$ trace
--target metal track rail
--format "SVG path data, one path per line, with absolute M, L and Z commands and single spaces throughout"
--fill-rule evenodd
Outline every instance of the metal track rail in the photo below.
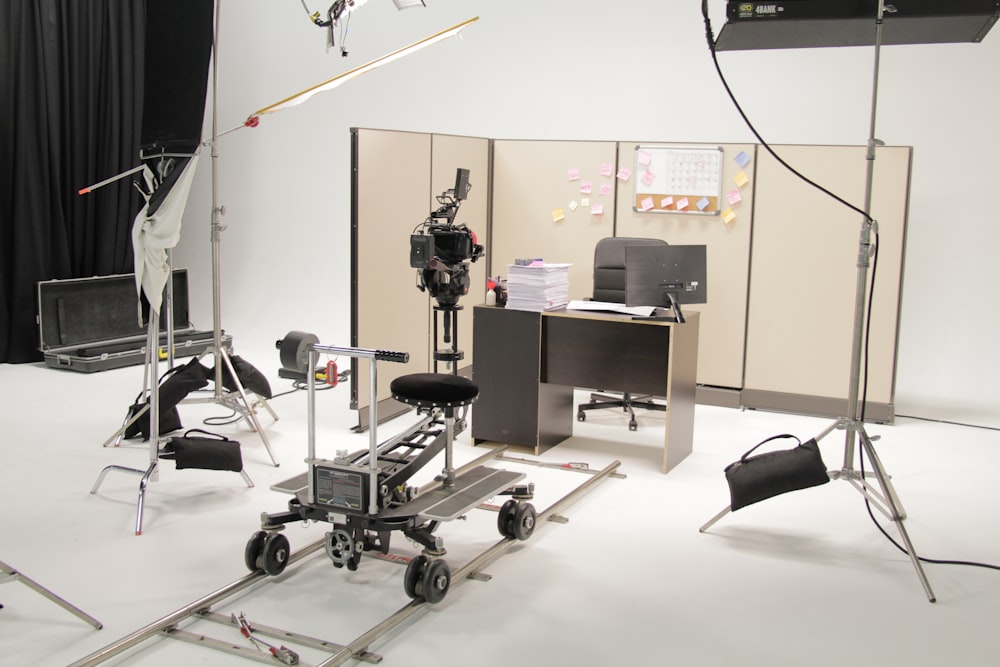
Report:
M 176 625 L 184 620 L 206 618 L 212 615 L 211 606 L 264 581 L 279 581 L 292 573 L 288 571 L 273 579 L 259 569 L 153 622 L 73 663 L 68 667 L 88 667 L 100 664 L 130 649 L 155 636 L 174 637 L 180 639 L 190 638 L 191 634 L 178 629 Z M 338 649 L 336 653 L 317 666 L 324 667 L 343 664 L 350 660 L 372 660 L 367 647 L 427 607 L 427 603 L 422 599 L 414 599 L 347 645 L 327 643 L 329 649 Z M 595 471 L 591 477 L 558 500 L 538 515 L 535 532 L 550 522 L 558 519 L 560 511 L 591 491 L 598 483 L 614 475 L 621 464 L 616 460 L 600 471 Z M 503 538 L 454 572 L 452 578 L 452 590 L 469 578 L 474 578 L 481 569 L 498 558 L 520 541 L 513 538 Z M 323 538 L 294 553 L 289 559 L 289 567 L 324 548 Z M 212 642 L 197 640 L 203 646 L 212 647 Z M 288 638 L 293 633 L 284 633 Z

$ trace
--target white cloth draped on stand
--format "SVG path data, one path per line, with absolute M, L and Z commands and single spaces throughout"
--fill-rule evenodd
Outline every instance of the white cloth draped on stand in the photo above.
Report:
M 152 194 L 147 203 L 135 218 L 132 229 L 136 290 L 140 295 L 144 293 L 150 305 L 151 312 L 158 316 L 161 308 L 163 292 L 170 272 L 167 250 L 176 246 L 180 238 L 182 218 L 196 170 L 198 155 L 188 158 L 180 174 L 175 177 L 171 173 L 160 180 L 159 185 L 153 172 L 148 165 L 144 168 L 143 173 L 147 188 Z M 141 306 L 138 320 L 142 323 Z

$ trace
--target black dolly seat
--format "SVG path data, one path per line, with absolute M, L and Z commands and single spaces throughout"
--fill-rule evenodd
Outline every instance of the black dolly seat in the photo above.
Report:
M 479 392 L 478 385 L 467 378 L 451 374 L 431 373 L 415 373 L 398 377 L 390 383 L 391 396 L 398 401 L 421 408 L 444 408 L 449 414 L 454 408 L 469 405 L 477 399 Z

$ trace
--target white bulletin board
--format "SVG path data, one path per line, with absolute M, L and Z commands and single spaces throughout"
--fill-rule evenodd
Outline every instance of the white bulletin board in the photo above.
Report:
M 681 147 L 647 146 L 639 145 L 635 148 L 633 177 L 634 181 L 633 211 L 644 213 L 666 212 L 676 214 L 719 215 L 721 210 L 722 194 L 723 150 L 721 146 Z

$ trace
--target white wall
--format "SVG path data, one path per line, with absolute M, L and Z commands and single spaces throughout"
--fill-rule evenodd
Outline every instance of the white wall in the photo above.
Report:
M 310 22 L 299 0 L 222 0 L 218 114 L 220 131 L 237 126 L 253 111 L 473 16 L 482 17 L 462 35 L 315 97 L 304 105 L 261 118 L 260 127 L 238 131 L 219 140 L 219 203 L 225 207 L 221 248 L 222 323 L 240 348 L 265 348 L 291 328 L 316 332 L 326 344 L 349 343 L 350 126 L 507 138 L 730 142 L 755 141 L 723 91 L 706 44 L 699 2 L 564 0 L 426 0 L 428 7 L 397 12 L 390 0 L 371 0 L 350 19 L 346 58 L 325 49 L 325 32 Z M 1000 107 L 1000 27 L 981 43 L 883 47 L 875 134 L 888 144 L 915 146 L 896 391 L 897 413 L 1000 426 L 1000 346 L 995 344 L 1000 321 L 992 291 L 997 282 L 998 212 L 995 204 L 1000 136 L 995 114 Z M 718 58 L 736 96 L 764 138 L 771 143 L 864 144 L 869 135 L 873 66 L 872 48 L 721 52 Z M 191 271 L 194 323 L 211 326 L 211 160 L 205 152 L 174 261 Z M 387 300 L 419 298 L 414 286 L 387 286 Z M 724 2 L 711 0 L 715 34 L 724 24 Z M 326 11 L 327 0 L 310 0 L 310 10 Z M 253 361 L 264 368 L 277 363 L 277 356 Z M 386 257 L 385 262 L 407 262 L 406 257 Z M 428 212 L 416 211 L 415 226 Z

